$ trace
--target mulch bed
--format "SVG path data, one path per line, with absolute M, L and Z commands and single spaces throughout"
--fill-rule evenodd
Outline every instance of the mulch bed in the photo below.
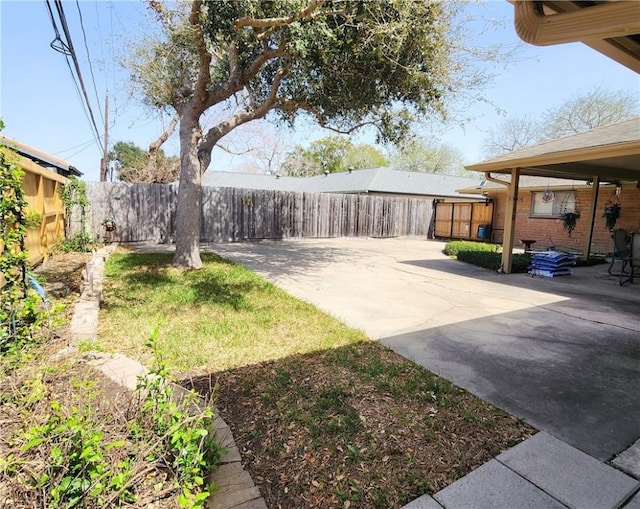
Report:
M 374 342 L 366 342 L 352 346 L 242 368 L 183 382 L 206 395 L 218 383 L 217 405 L 221 415 L 232 429 L 245 466 L 251 474 L 270 508 L 385 508 L 400 507 L 425 493 L 434 493 L 536 432 L 533 428 L 430 373 Z

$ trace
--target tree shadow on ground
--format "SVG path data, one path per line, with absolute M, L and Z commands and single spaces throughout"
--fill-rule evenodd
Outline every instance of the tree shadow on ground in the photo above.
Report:
M 600 322 L 563 312 L 565 302 L 557 302 L 414 331 L 384 338 L 381 342 L 403 356 L 414 361 L 503 409 L 602 461 L 607 461 L 637 440 L 640 417 L 640 401 L 637 396 L 637 382 L 640 378 L 640 344 L 638 330 Z M 594 310 L 589 317 L 598 316 Z
M 351 257 L 352 252 L 346 249 L 322 246 L 321 249 L 312 242 L 302 241 L 263 241 L 214 244 L 207 244 L 202 246 L 204 252 L 214 252 L 223 257 L 231 257 L 234 262 L 241 263 L 248 268 L 259 272 L 268 278 L 276 278 L 283 275 L 294 277 L 299 274 L 304 274 L 318 267 L 325 267 L 339 260 Z M 268 245 L 268 251 L 260 251 L 251 249 L 257 245 Z
M 203 254 L 202 258 L 204 263 L 215 262 L 216 268 L 211 270 L 185 271 L 173 268 L 171 264 L 172 255 L 168 253 L 129 253 L 112 256 L 109 261 L 110 269 L 120 272 L 119 278 L 126 291 L 118 291 L 118 296 L 122 303 L 115 299 L 105 299 L 103 308 L 107 309 L 126 306 L 128 301 L 135 300 L 135 294 L 139 288 L 141 294 L 147 294 L 150 287 L 155 292 L 166 292 L 169 287 L 174 287 L 177 278 L 186 283 L 173 292 L 177 304 L 202 304 L 212 302 L 222 306 L 227 306 L 235 310 L 247 308 L 246 294 L 271 283 L 258 281 L 251 277 L 229 280 L 225 277 L 226 271 L 243 270 L 241 266 L 212 253 Z M 165 298 L 172 298 L 169 293 Z M 129 299 L 124 295 L 129 294 Z

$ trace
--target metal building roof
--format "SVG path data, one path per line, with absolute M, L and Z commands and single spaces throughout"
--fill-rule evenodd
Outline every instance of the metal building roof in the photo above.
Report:
M 353 194 L 376 193 L 421 196 L 448 197 L 477 197 L 461 195 L 455 190 L 479 185 L 480 179 L 446 175 L 401 171 L 383 167 L 358 170 L 302 178 L 294 177 L 281 177 L 270 175 L 207 171 L 202 175 L 202 184 L 208 186 L 291 191 L 319 193 L 340 193 Z

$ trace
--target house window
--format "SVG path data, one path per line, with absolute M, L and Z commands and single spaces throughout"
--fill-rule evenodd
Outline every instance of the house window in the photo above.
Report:
M 558 191 L 551 193 L 547 192 L 532 192 L 531 211 L 531 216 L 540 217 L 559 217 L 568 212 L 575 212 L 575 191 Z

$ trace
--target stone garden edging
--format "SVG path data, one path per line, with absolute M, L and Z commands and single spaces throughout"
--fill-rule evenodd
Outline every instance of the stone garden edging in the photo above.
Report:
M 242 467 L 240 453 L 236 445 L 230 428 L 216 413 L 211 431 L 225 450 L 218 467 L 210 476 L 217 489 L 207 500 L 206 507 L 210 509 L 268 509 L 265 502 L 250 476 Z M 77 342 L 82 341 L 97 341 L 99 308 L 102 296 L 104 265 L 110 254 L 114 252 L 117 245 L 113 244 L 105 247 L 93 253 L 92 258 L 87 264 L 83 276 L 84 281 L 81 297 L 75 306 L 70 326 L 70 343 L 58 356 L 77 351 Z M 90 352 L 81 357 L 84 361 L 96 368 L 113 381 L 131 390 L 135 390 L 139 376 L 147 375 L 147 369 L 140 363 L 121 354 L 109 354 L 97 352 Z M 179 398 L 187 392 L 184 388 L 174 385 Z M 200 399 L 198 404 L 201 409 L 205 402 Z

